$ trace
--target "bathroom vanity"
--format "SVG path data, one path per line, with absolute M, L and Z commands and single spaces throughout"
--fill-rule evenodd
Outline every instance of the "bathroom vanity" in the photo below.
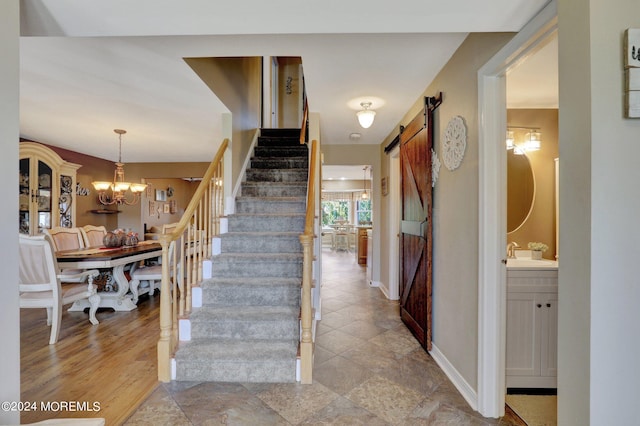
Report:
M 558 295 L 558 263 L 550 260 L 532 260 L 527 257 L 507 260 L 507 302 L 506 325 L 506 384 L 508 388 L 557 388 L 557 343 Z

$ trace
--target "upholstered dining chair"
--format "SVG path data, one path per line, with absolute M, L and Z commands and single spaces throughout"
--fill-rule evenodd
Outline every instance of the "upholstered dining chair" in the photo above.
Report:
M 45 233 L 49 236 L 52 242 L 54 252 L 56 251 L 80 249 L 85 247 L 84 240 L 80 228 L 54 227 L 50 229 L 45 229 Z M 78 280 L 82 281 L 82 278 L 74 277 L 84 271 L 80 269 L 66 269 L 59 273 L 67 277 L 64 281 L 71 282 L 78 282 Z
M 162 264 L 155 264 L 153 265 L 136 267 L 131 273 L 130 288 L 132 295 L 132 303 L 137 304 L 140 295 L 148 293 L 150 297 L 153 296 L 156 289 L 160 289 L 162 277 Z M 169 264 L 170 274 L 173 270 L 175 245 L 176 241 L 172 241 L 169 246 L 169 250 L 168 254 L 170 263 Z
M 86 225 L 79 229 L 83 238 L 84 247 L 92 247 L 104 245 L 103 244 L 104 237 L 107 233 L 105 226 L 100 226 Z
M 100 300 L 93 282 L 93 277 L 98 275 L 98 270 L 86 270 L 72 277 L 60 275 L 51 238 L 48 234 L 33 236 L 19 234 L 19 300 L 20 308 L 46 308 L 47 314 L 47 325 L 51 326 L 49 345 L 57 342 L 60 330 L 62 311 L 62 306 L 84 299 L 88 299 L 90 303 L 89 320 L 94 325 L 98 324 L 96 313 Z M 72 284 L 62 283 L 69 278 L 73 278 L 77 281 L 83 280 L 87 282 Z
M 54 247 L 54 251 L 70 250 L 84 248 L 85 246 L 84 240 L 80 228 L 54 227 L 50 229 L 45 229 L 45 233 L 50 236 Z

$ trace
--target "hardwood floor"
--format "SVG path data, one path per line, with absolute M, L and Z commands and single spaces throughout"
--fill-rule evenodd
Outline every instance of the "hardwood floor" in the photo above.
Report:
M 156 345 L 159 338 L 159 293 L 152 297 L 141 296 L 137 309 L 130 312 L 115 312 L 109 309 L 99 310 L 97 316 L 100 324 L 96 326 L 89 324 L 87 313 L 63 311 L 59 341 L 54 345 L 48 345 L 50 329 L 46 324 L 46 311 L 42 309 L 21 309 L 21 402 L 35 403 L 36 411 L 22 411 L 21 423 L 29 423 L 52 418 L 105 417 L 107 425 L 118 425 L 123 423 L 135 409 L 158 386 L 157 371 Z M 63 409 L 66 402 L 72 402 L 68 409 Z M 46 412 L 47 404 L 51 409 Z

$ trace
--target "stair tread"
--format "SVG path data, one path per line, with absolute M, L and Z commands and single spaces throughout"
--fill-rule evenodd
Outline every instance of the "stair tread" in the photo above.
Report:
M 302 232 L 290 231 L 245 231 L 247 232 L 239 231 L 234 231 L 219 235 L 220 238 L 243 237 L 277 237 L 290 238 L 299 236 Z
M 211 338 L 204 338 L 180 343 L 180 349 L 176 354 L 176 358 L 185 361 L 195 362 L 200 361 L 209 362 L 217 360 L 223 360 L 229 362 L 244 362 L 248 361 L 261 362 L 267 362 L 275 360 L 290 359 L 295 359 L 297 352 L 297 342 L 293 340 L 234 340 Z
M 287 319 L 297 320 L 299 312 L 299 307 L 289 306 L 250 305 L 243 306 L 241 310 L 235 305 L 223 306 L 209 305 L 206 309 L 202 308 L 195 309 L 192 314 L 192 319 L 202 319 L 211 318 L 238 321 L 236 320 L 254 321 L 257 319 L 265 320 L 266 319 L 276 320 Z
M 231 253 L 221 253 L 213 256 L 215 262 L 216 258 L 220 259 L 225 258 L 235 258 L 239 260 L 248 261 L 256 261 L 260 259 L 256 259 L 261 257 L 260 261 L 261 260 L 267 259 L 275 262 L 279 260 L 283 261 L 294 260 L 298 260 L 303 258 L 303 253 L 271 253 L 249 252 L 233 252 Z
M 244 195 L 236 197 L 236 201 L 286 201 L 305 202 L 307 197 L 301 196 L 251 196 Z
M 307 186 L 307 181 L 298 181 L 290 182 L 284 181 L 286 182 L 276 181 L 245 181 L 241 184 L 244 185 L 257 185 L 280 186 Z
M 276 277 L 242 277 L 238 278 L 232 277 L 214 277 L 205 280 L 200 284 L 203 288 L 210 284 L 217 285 L 242 286 L 260 286 L 287 285 L 298 286 L 302 283 L 300 278 Z

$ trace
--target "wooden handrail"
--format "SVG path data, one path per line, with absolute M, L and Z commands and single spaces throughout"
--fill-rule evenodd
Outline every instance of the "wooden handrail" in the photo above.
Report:
M 304 233 L 299 236 L 303 251 L 303 272 L 301 302 L 301 326 L 302 330 L 300 344 L 301 374 L 301 383 L 306 384 L 312 384 L 313 356 L 312 322 L 313 318 L 311 290 L 313 279 L 313 261 L 314 257 L 313 248 L 313 244 L 315 237 L 314 229 L 315 221 L 316 200 L 315 193 L 316 181 L 318 176 L 317 163 L 318 142 L 314 139 L 311 143 L 311 149 L 307 197 L 307 208 L 305 218 L 305 224 Z
M 160 298 L 160 338 L 157 345 L 158 367 L 158 380 L 165 382 L 171 381 L 171 359 L 176 350 L 179 339 L 178 320 L 191 312 L 192 304 L 192 287 L 199 285 L 203 278 L 203 262 L 212 256 L 212 238 L 220 233 L 220 218 L 223 213 L 223 203 L 224 193 L 223 180 L 224 174 L 223 157 L 230 141 L 225 138 L 203 177 L 179 222 L 171 231 L 158 237 L 162 248 L 162 274 Z M 174 249 L 170 250 L 172 242 Z
M 301 125 L 300 140 L 300 144 L 302 144 L 306 143 L 307 126 L 308 120 L 308 103 L 305 96 L 305 98 L 303 112 L 303 117 Z

